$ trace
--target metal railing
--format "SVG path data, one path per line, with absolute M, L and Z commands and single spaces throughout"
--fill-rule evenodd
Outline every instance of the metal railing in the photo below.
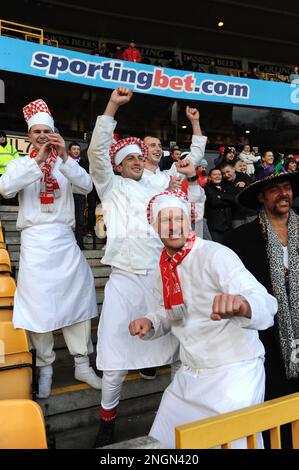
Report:
M 41 44 L 52 45 L 50 46 L 58 47 L 58 41 L 53 39 L 48 39 L 44 37 L 44 31 L 42 28 L 38 28 L 33 26 L 29 26 L 24 24 L 13 22 L 6 20 L 0 19 L 0 36 L 3 35 L 5 36 L 16 37 L 22 36 L 24 40 L 29 41 L 39 42 Z

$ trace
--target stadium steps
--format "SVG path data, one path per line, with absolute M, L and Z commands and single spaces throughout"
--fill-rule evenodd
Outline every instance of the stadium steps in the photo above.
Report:
M 66 347 L 61 330 L 56 330 L 54 334 L 54 348 L 56 355 L 54 366 L 53 384 L 51 396 L 47 399 L 37 400 L 44 410 L 49 437 L 55 439 L 57 448 L 91 448 L 96 435 L 98 424 L 98 414 L 101 397 L 101 391 L 94 390 L 86 384 L 74 380 L 74 362 Z M 158 369 L 157 379 L 151 381 L 142 379 L 136 371 L 129 374 L 124 384 L 117 423 L 115 441 L 119 442 L 145 435 L 149 432 L 152 423 L 163 392 L 170 380 L 170 368 L 166 367 Z M 86 248 L 83 252 L 92 270 L 95 282 L 98 308 L 100 315 L 104 294 L 104 287 L 108 279 L 111 268 L 101 264 L 103 242 L 97 239 L 95 248 L 91 237 L 85 237 L 84 244 Z M 15 269 L 17 278 L 19 264 L 20 244 L 20 235 L 15 226 L 17 216 L 18 206 L 0 206 L 0 218 L 5 231 L 5 237 L 12 264 Z M 95 348 L 97 339 L 98 317 L 92 320 L 92 340 Z M 90 357 L 92 366 L 95 367 L 96 351 Z

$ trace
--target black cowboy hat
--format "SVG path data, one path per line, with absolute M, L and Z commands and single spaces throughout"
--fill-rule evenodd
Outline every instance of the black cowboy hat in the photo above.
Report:
M 254 182 L 243 189 L 237 196 L 237 202 L 246 208 L 255 210 L 259 210 L 262 205 L 258 198 L 258 194 L 267 186 L 272 185 L 285 181 L 289 181 L 291 184 L 293 193 L 293 197 L 299 196 L 299 172 L 295 172 L 293 173 L 284 173 L 272 174 L 263 179 Z

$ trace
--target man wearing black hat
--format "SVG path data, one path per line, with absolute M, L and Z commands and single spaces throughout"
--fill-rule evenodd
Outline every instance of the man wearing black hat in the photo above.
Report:
M 273 174 L 246 187 L 238 196 L 239 203 L 249 209 L 259 210 L 259 217 L 251 223 L 242 226 L 227 234 L 225 238 L 225 244 L 235 251 L 241 259 L 248 270 L 267 288 L 268 292 L 275 296 L 278 302 L 278 312 L 275 318 L 274 326 L 260 333 L 260 337 L 264 345 L 266 352 L 265 366 L 266 372 L 266 400 L 275 398 L 299 391 L 299 265 L 298 242 L 298 217 L 291 209 L 292 199 L 299 194 L 299 172 L 291 174 L 287 173 Z

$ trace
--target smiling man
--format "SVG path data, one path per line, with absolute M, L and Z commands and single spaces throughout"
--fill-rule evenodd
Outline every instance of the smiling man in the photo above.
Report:
M 39 98 L 22 109 L 28 128 L 28 136 L 33 148 L 32 152 L 23 158 L 13 159 L 7 166 L 7 170 L 0 179 L 0 194 L 6 198 L 11 198 L 18 194 L 19 206 L 17 229 L 21 231 L 20 269 L 14 302 L 13 323 L 15 327 L 28 330 L 31 342 L 36 351 L 36 362 L 39 369 L 39 398 L 47 398 L 51 392 L 53 369 L 52 365 L 55 359 L 53 331 L 61 328 L 70 354 L 74 356 L 76 380 L 85 382 L 97 389 L 101 389 L 101 380 L 89 365 L 89 355 L 93 350 L 91 339 L 91 319 L 97 316 L 96 296 L 91 269 L 76 243 L 72 229 L 75 223 L 73 192 L 86 195 L 93 188 L 90 176 L 66 153 L 65 142 L 60 134 L 54 132 L 54 120 L 45 102 Z
M 247 208 L 259 210 L 259 216 L 254 222 L 242 226 L 226 235 L 225 243 L 237 253 L 247 268 L 276 298 L 278 302 L 278 310 L 273 327 L 259 334 L 265 347 L 266 355 L 265 367 L 266 371 L 266 399 L 268 400 L 299 391 L 299 290 L 298 217 L 291 209 L 292 199 L 299 194 L 299 172 L 291 174 L 287 173 L 274 174 L 245 188 L 238 196 L 239 203 Z
M 157 309 L 130 323 L 129 328 L 131 335 L 154 341 L 171 331 L 180 343 L 180 357 L 182 365 L 164 394 L 150 434 L 161 442 L 165 448 L 175 448 L 175 426 L 262 402 L 264 395 L 264 368 L 263 364 L 264 348 L 258 337 L 257 329 L 265 329 L 272 325 L 277 304 L 274 298 L 268 294 L 266 290 L 246 269 L 238 257 L 230 250 L 217 243 L 197 238 L 190 228 L 190 219 L 191 209 L 184 193 L 178 191 L 166 192 L 154 196 L 148 205 L 148 220 L 159 235 L 164 245 L 156 275 L 156 286 L 160 301 Z M 242 441 L 233 445 L 237 447 L 246 447 L 246 442 Z

